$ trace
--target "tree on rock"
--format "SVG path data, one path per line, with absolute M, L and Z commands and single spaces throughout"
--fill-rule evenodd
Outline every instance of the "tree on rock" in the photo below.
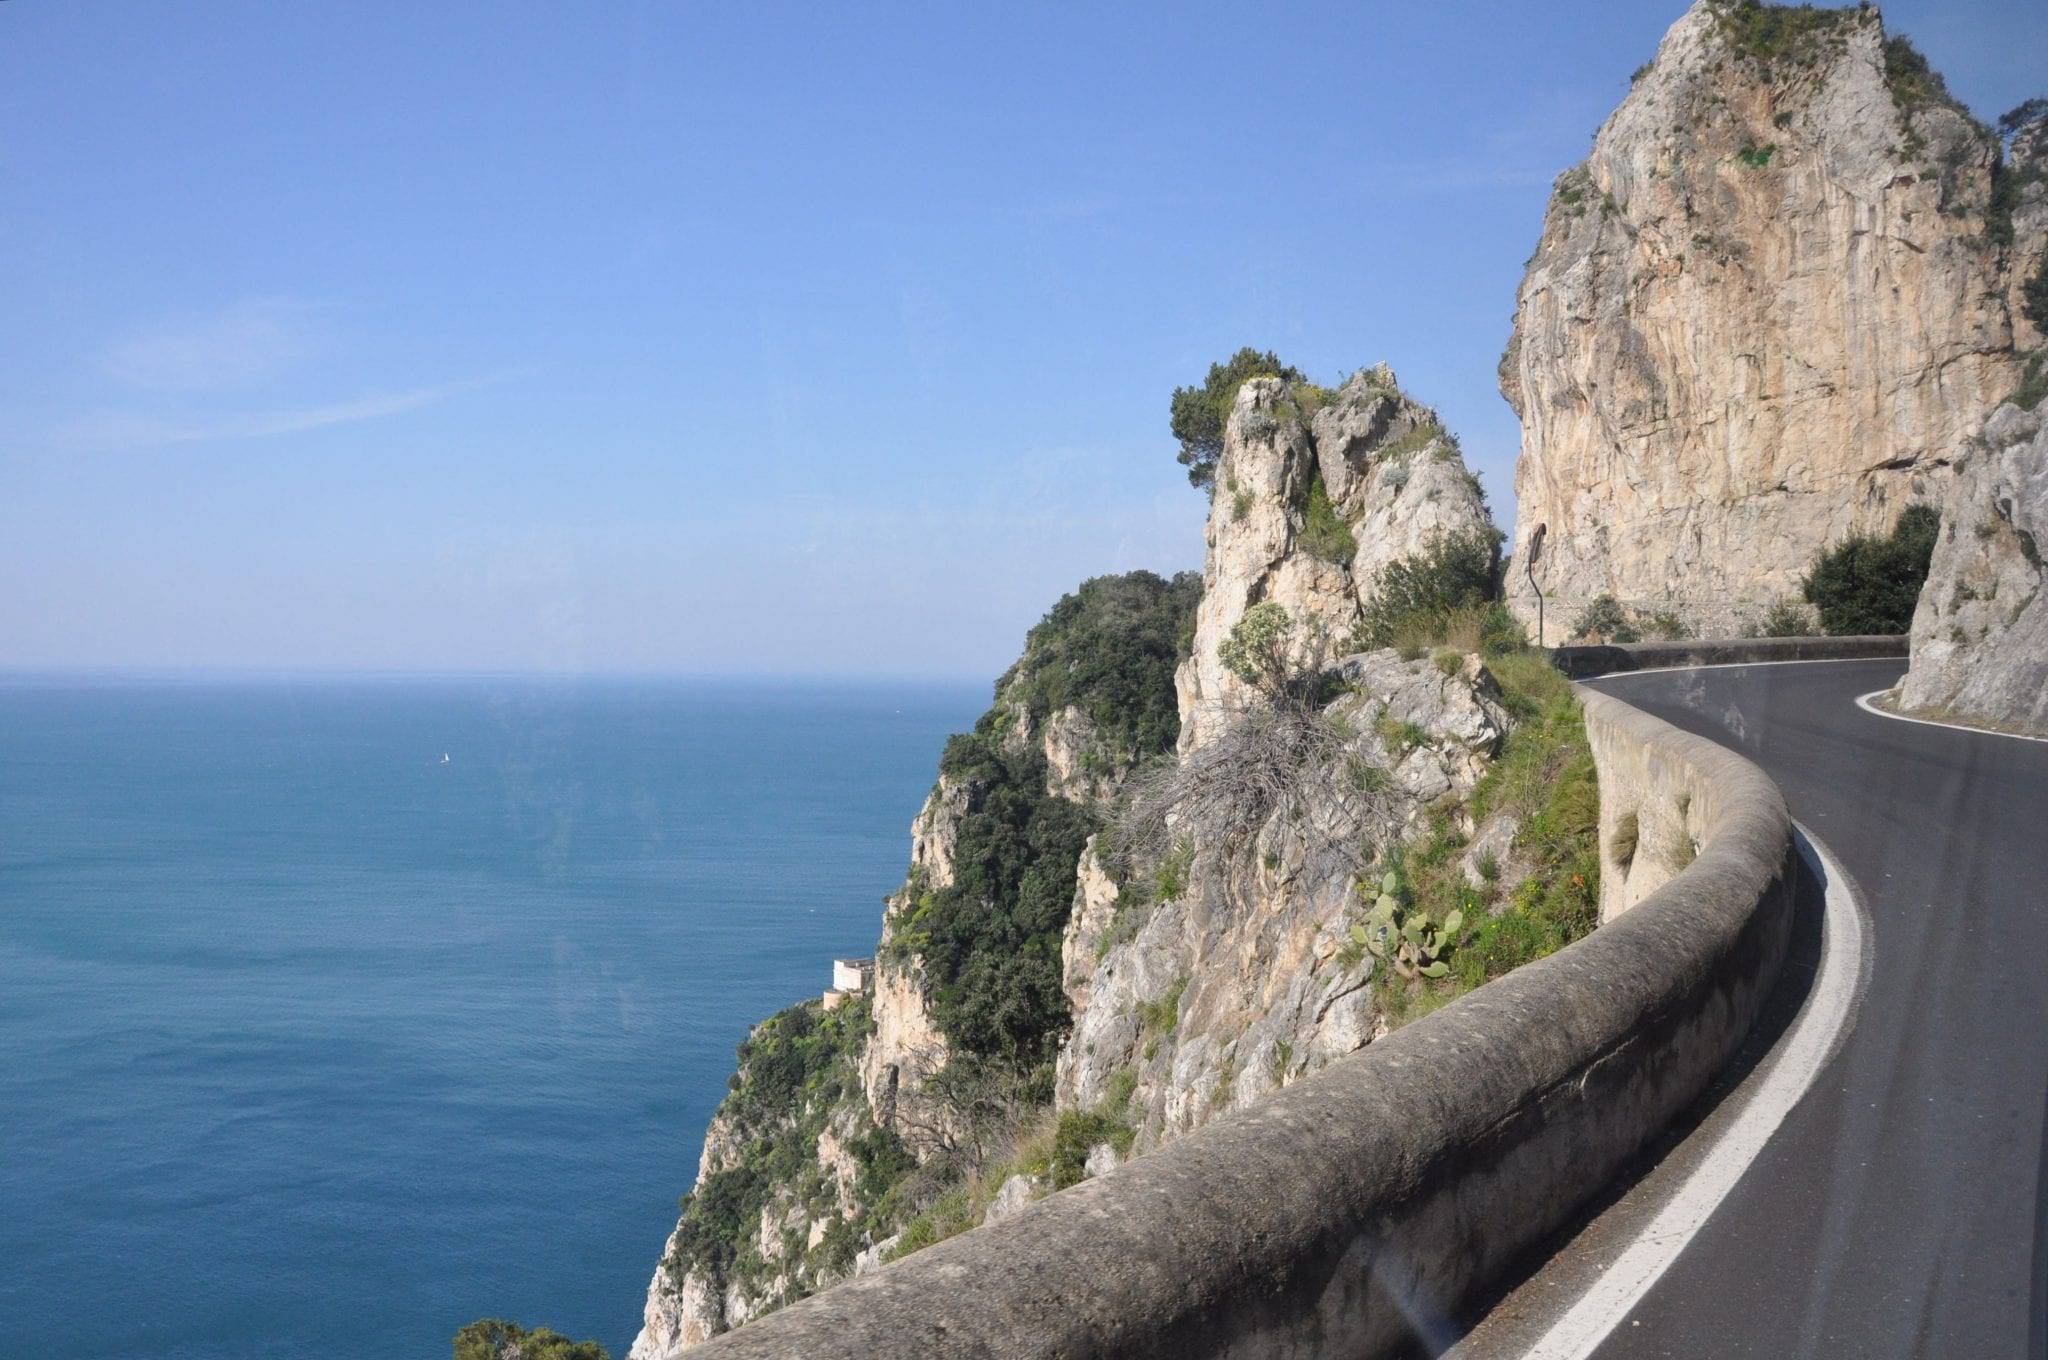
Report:
M 1939 511 L 1922 503 L 1905 508 L 1888 538 L 1857 534 L 1821 554 L 1803 584 L 1804 598 L 1818 609 L 1823 627 L 1829 635 L 1901 634 L 1909 630 L 1919 595 L 1925 582 L 1940 523 Z
M 1302 374 L 1270 352 L 1244 347 L 1223 364 L 1212 364 L 1202 386 L 1176 388 L 1171 399 L 1171 432 L 1181 445 L 1178 460 L 1187 470 L 1190 483 L 1198 487 L 1211 487 L 1222 450 L 1227 422 L 1241 385 L 1254 377 L 1280 377 L 1296 383 L 1304 380 Z
M 545 1326 L 528 1331 L 515 1322 L 498 1319 L 481 1319 L 460 1330 L 453 1339 L 453 1360 L 610 1360 L 607 1350 L 594 1340 L 575 1342 Z

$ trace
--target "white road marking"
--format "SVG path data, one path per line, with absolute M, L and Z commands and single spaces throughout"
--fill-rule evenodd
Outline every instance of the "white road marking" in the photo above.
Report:
M 1821 955 L 1812 989 L 1786 1034 L 1750 1079 L 1750 1091 L 1740 1112 L 1716 1135 L 1713 1144 L 1671 1198 L 1605 1272 L 1526 1353 L 1527 1360 L 1582 1360 L 1593 1352 L 1646 1295 L 1726 1197 L 1796 1104 L 1803 1098 L 1847 1034 L 1870 970 L 1865 915 L 1847 876 L 1827 849 L 1795 822 L 1796 843 L 1811 867 L 1817 859 L 1826 880 Z
M 1952 731 L 2039 742 L 2048 741 L 2048 737 L 2019 733 L 2002 732 L 1961 723 L 1946 722 L 1892 712 L 1872 702 L 1876 697 L 1893 692 L 1888 689 L 1870 692 L 1857 698 L 1856 702 L 1859 707 L 1875 715 L 1899 721 L 1934 726 Z
M 1625 679 L 1633 676 L 1666 674 L 1679 671 L 1694 671 L 1708 669 L 1747 668 L 1769 666 L 1818 665 L 1884 661 L 1907 665 L 1908 657 L 1835 657 L 1831 658 L 1807 658 L 1784 660 L 1681 664 L 1622 671 L 1610 671 L 1575 682 L 1580 683 L 1613 679 Z

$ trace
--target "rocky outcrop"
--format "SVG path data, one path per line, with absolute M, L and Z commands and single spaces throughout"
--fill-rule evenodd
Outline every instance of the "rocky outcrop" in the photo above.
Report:
M 827 1012 L 807 1001 L 765 1021 L 742 1047 L 739 1079 L 708 1129 L 695 1186 L 650 1287 L 632 1360 L 660 1360 L 841 1278 L 880 1267 L 896 1245 L 901 1213 L 883 1214 L 877 1201 L 897 1179 L 929 1171 L 919 1165 L 957 1152 L 960 1110 L 927 1087 L 958 1055 L 933 1010 L 934 980 L 923 947 L 958 878 L 963 853 L 989 876 L 987 842 L 1038 824 L 983 826 L 979 852 L 965 831 L 996 801 L 1014 815 L 1021 804 L 1046 803 L 1095 821 L 1136 763 L 1168 746 L 1177 728 L 1172 681 L 1175 642 L 1190 627 L 1196 582 L 1138 573 L 1086 582 L 1032 630 L 1023 659 L 999 681 L 996 701 L 974 729 L 950 742 L 936 782 L 911 826 L 911 862 L 903 884 L 886 902 L 870 993 Z M 1016 1208 L 1046 1187 L 1028 1175 L 1010 1185 L 997 1213 Z M 766 1053 L 769 1091 L 758 1089 L 753 1066 Z M 1016 907 L 1005 902 L 970 904 L 993 918 Z M 926 1198 L 946 1188 L 943 1176 L 927 1176 Z M 1039 946 L 1057 949 L 1059 921 Z M 1058 874 L 1072 882 L 1072 848 Z
M 2048 549 L 2048 399 L 2029 410 L 2006 404 L 1987 423 L 1982 447 L 1960 468 L 1912 626 L 1910 668 L 1898 695 L 1904 709 L 2048 734 L 2048 603 L 2042 599 L 2044 549 Z
M 2016 278 L 2041 250 L 2041 226 L 2026 206 L 2003 244 L 1992 189 L 1999 148 L 1902 40 L 1888 40 L 1876 9 L 1816 10 L 1700 0 L 1675 24 L 1581 164 L 1558 179 L 1520 294 L 1500 383 L 1523 423 L 1514 550 L 1521 559 L 1537 525 L 1548 526 L 1537 577 L 1550 601 L 1549 640 L 1595 595 L 1680 614 L 1697 634 L 1729 633 L 1774 598 L 1795 594 L 1818 551 L 1853 532 L 1886 532 L 1908 501 L 1937 498 L 1989 409 L 2015 385 Z M 1508 583 L 1518 614 L 1533 622 L 1535 601 L 1519 572 Z
M 1119 905 L 1106 875 L 1087 856 L 1064 951 L 1076 1021 L 1057 1065 L 1057 1098 L 1061 1109 L 1090 1110 L 1111 1103 L 1136 1129 L 1140 1149 L 1198 1127 L 1221 1112 L 1251 1104 L 1294 1079 L 1362 1046 L 1385 1030 L 1372 987 L 1375 964 L 1352 944 L 1359 846 L 1396 847 L 1429 807 L 1467 800 L 1509 725 L 1491 678 L 1475 656 L 1450 668 L 1388 650 L 1346 658 L 1340 668 L 1347 691 L 1328 706 L 1325 716 L 1351 735 L 1337 759 L 1384 775 L 1360 778 L 1376 792 L 1360 807 L 1305 806 L 1271 816 L 1243 854 L 1201 846 L 1186 869 L 1185 888 L 1169 900 Z M 1297 830 L 1350 817 L 1341 846 Z
M 1207 550 L 1194 646 L 1177 673 L 1183 752 L 1199 744 L 1247 700 L 1246 686 L 1218 660 L 1217 648 L 1250 606 L 1270 601 L 1281 605 L 1296 622 L 1295 646 L 1330 659 L 1343 652 L 1388 565 L 1455 531 L 1493 533 L 1480 486 L 1435 414 L 1401 392 L 1390 369 L 1383 365 L 1360 372 L 1335 391 L 1276 378 L 1248 380 L 1239 391 L 1226 431 L 1207 527 Z

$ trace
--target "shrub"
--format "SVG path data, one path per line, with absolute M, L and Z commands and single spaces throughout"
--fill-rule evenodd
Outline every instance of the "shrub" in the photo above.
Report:
M 1812 635 L 1816 631 L 1813 613 L 1807 606 L 1788 599 L 1780 599 L 1745 632 L 1749 636 L 1776 637 L 1792 637 Z
M 1650 620 L 1650 627 L 1661 640 L 1682 640 L 1692 637 L 1692 630 L 1677 613 L 1667 610 L 1654 612 Z
M 1218 660 L 1243 682 L 1263 690 L 1278 689 L 1287 672 L 1287 637 L 1293 622 L 1283 606 L 1267 600 L 1248 609 L 1218 646 Z
M 2034 351 L 2027 356 L 2019 387 L 2006 399 L 2024 408 L 2031 409 L 2048 397 L 2048 350 Z
M 1170 430 L 1180 445 L 1178 460 L 1186 469 L 1190 484 L 1199 487 L 1212 487 L 1216 466 L 1221 456 L 1227 423 L 1242 383 L 1256 377 L 1277 376 L 1293 382 L 1305 381 L 1302 374 L 1270 352 L 1244 347 L 1223 364 L 1212 364 L 1202 386 L 1175 388 L 1170 405 Z
M 1049 1169 L 1052 1189 L 1059 1190 L 1078 1183 L 1085 1178 L 1086 1159 L 1094 1146 L 1106 1142 L 1115 1147 L 1120 1157 L 1127 1155 L 1134 1140 L 1134 1131 L 1120 1121 L 1101 1111 L 1086 1113 L 1068 1111 L 1061 1114 L 1055 1131 Z
M 1430 631 L 1440 636 L 1456 611 L 1481 609 L 1499 596 L 1499 548 L 1502 535 L 1491 527 L 1446 533 L 1430 541 L 1421 551 L 1390 563 L 1380 574 L 1373 599 L 1364 610 L 1356 643 L 1366 650 L 1394 646 L 1403 629 Z
M 1736 0 L 1714 6 L 1717 24 L 1727 51 L 1738 58 L 1756 62 L 1767 68 L 1779 61 L 1800 65 L 1810 65 L 1829 42 L 1836 39 L 1843 25 L 1856 19 L 1853 11 L 1819 8 L 1809 5 L 1766 5 L 1754 0 Z
M 1358 550 L 1355 536 L 1338 514 L 1328 495 L 1324 481 L 1319 470 L 1311 479 L 1299 540 L 1304 548 L 1313 555 L 1325 561 L 1347 567 Z
M 1640 636 L 1625 610 L 1611 594 L 1604 594 L 1595 598 L 1572 624 L 1572 636 L 1596 638 L 1604 642 L 1627 643 L 1638 641 Z
M 453 1360 L 609 1360 L 609 1352 L 595 1340 L 576 1342 L 544 1326 L 528 1331 L 515 1322 L 496 1319 L 481 1319 L 460 1330 L 453 1339 Z
M 1023 657 L 995 683 L 997 693 L 1023 702 L 1036 722 L 1070 705 L 1082 709 L 1105 744 L 1139 758 L 1169 750 L 1178 738 L 1179 718 L 1173 673 L 1192 638 L 1194 615 L 1201 593 L 1200 573 L 1182 572 L 1167 580 L 1145 570 L 1091 579 L 1063 598 L 1028 633 Z
M 1939 512 L 1930 505 L 1907 506 L 1888 538 L 1856 534 L 1836 547 L 1823 552 L 1802 584 L 1803 597 L 1817 608 L 1822 626 L 1831 635 L 1892 634 L 1908 632 L 1921 588 L 1925 582 L 1940 523 Z
M 2022 312 L 2038 329 L 2048 333 L 2048 255 L 2044 255 L 2039 265 L 2022 285 Z M 2039 354 L 2034 356 L 2034 363 L 2039 366 Z

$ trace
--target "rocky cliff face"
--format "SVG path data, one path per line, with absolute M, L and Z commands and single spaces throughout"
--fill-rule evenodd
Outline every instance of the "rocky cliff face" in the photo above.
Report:
M 2048 549 L 2048 399 L 2029 410 L 2006 404 L 1988 422 L 1982 446 L 1960 468 L 1912 626 L 1910 668 L 1899 693 L 1902 708 L 2048 734 L 2048 602 L 2042 599 L 2044 549 Z
M 933 1084 L 957 1078 L 962 1049 L 935 1014 L 935 999 L 948 993 L 1027 995 L 1024 984 L 985 969 L 965 979 L 936 970 L 925 954 L 935 933 L 955 954 L 981 923 L 958 918 L 979 911 L 1001 917 L 1020 911 L 1013 858 L 991 852 L 1014 835 L 1055 861 L 1061 836 L 1083 836 L 1138 760 L 1169 745 L 1178 727 L 1171 678 L 1180 635 L 1188 627 L 1198 583 L 1135 574 L 1089 582 L 1062 602 L 1032 634 L 1023 659 L 998 682 L 996 702 L 972 732 L 952 739 L 933 789 L 911 825 L 911 863 L 903 886 L 886 900 L 871 994 L 829 1012 L 812 1000 L 770 1017 L 742 1046 L 735 1086 L 708 1129 L 695 1185 L 652 1281 L 631 1360 L 661 1360 L 845 1276 L 881 1265 L 906 1215 L 947 1184 L 929 1167 L 969 1134 L 957 1097 L 941 1098 Z M 1058 1000 L 1056 955 L 1065 915 L 1038 934 L 1002 941 L 1044 961 L 1046 989 Z M 989 1038 L 954 1005 L 953 1020 L 968 1027 L 965 1067 L 975 1073 Z M 1073 849 L 1058 872 L 1062 905 L 1075 877 Z M 891 1189 L 922 1174 L 932 1188 L 890 1198 Z M 956 886 L 964 856 L 973 891 Z
M 1058 1059 L 1059 1108 L 1081 1111 L 1112 1107 L 1134 1130 L 1140 1151 L 1245 1105 L 1369 1042 L 1387 1027 L 1374 991 L 1375 963 L 1355 947 L 1349 928 L 1359 920 L 1359 847 L 1397 848 L 1431 807 L 1465 804 L 1510 725 L 1491 678 L 1476 657 L 1463 657 L 1454 668 L 1387 650 L 1350 657 L 1341 666 L 1347 689 L 1324 712 L 1349 738 L 1336 758 L 1379 773 L 1271 814 L 1254 830 L 1248 847 L 1194 845 L 1178 884 L 1125 903 L 1090 850 L 1063 949 L 1076 1024 Z M 1370 783 L 1375 796 L 1354 802 L 1350 795 Z
M 1886 35 L 1875 9 L 1815 10 L 1699 0 L 1671 29 L 1582 164 L 1559 178 L 1521 292 L 1500 381 L 1523 423 L 1515 551 L 1519 559 L 1539 523 L 1549 528 L 1538 580 L 1551 595 L 1549 641 L 1595 595 L 1677 612 L 1700 632 L 1730 632 L 1770 599 L 1794 594 L 1818 551 L 1854 531 L 1885 532 L 1908 501 L 1937 498 L 1988 410 L 2016 384 L 2015 339 L 2031 339 L 2016 311 L 2017 281 L 2040 254 L 2039 227 L 2022 221 L 2008 244 L 1993 193 L 1998 142 L 1951 100 L 1914 51 Z M 1509 582 L 1518 614 L 1534 619 L 1526 583 Z
M 1177 675 L 1183 752 L 1197 746 L 1246 702 L 1247 688 L 1218 658 L 1217 647 L 1252 605 L 1276 602 L 1297 622 L 1296 648 L 1333 657 L 1343 652 L 1388 565 L 1453 532 L 1493 533 L 1481 490 L 1435 413 L 1402 393 L 1385 365 L 1359 372 L 1335 392 L 1276 378 L 1250 380 L 1239 391 L 1216 472 L 1195 645 Z

